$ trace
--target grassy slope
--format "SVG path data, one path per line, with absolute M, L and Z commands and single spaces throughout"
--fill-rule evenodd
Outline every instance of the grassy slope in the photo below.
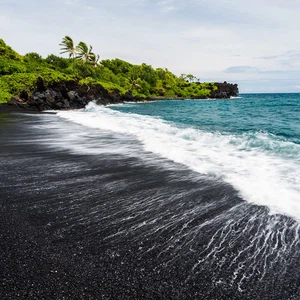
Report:
M 103 60 L 99 66 L 84 66 L 81 61 L 76 61 L 74 66 L 72 60 L 60 57 L 54 55 L 50 55 L 45 59 L 40 56 L 36 53 L 31 53 L 21 56 L 7 45 L 0 38 L 0 103 L 4 103 L 10 100 L 13 95 L 17 95 L 23 90 L 31 91 L 34 87 L 38 77 L 42 77 L 48 84 L 65 80 L 76 80 L 82 83 L 94 84 L 99 83 L 106 89 L 110 91 L 115 89 L 119 90 L 121 94 L 131 91 L 134 96 L 145 97 L 204 97 L 209 96 L 211 90 L 217 90 L 216 86 L 212 83 L 187 82 L 184 77 L 177 77 L 166 69 L 154 69 L 150 66 L 146 64 L 138 65 L 134 65 L 119 59 L 109 60 Z

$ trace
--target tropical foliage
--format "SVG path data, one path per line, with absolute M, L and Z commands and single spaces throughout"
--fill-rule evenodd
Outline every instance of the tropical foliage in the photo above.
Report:
M 6 102 L 10 99 L 12 95 L 16 95 L 25 89 L 29 92 L 34 86 L 37 78 L 41 77 L 48 83 L 58 82 L 62 80 L 76 80 L 82 84 L 100 84 L 109 91 L 118 90 L 121 94 L 130 93 L 141 98 L 148 97 L 155 97 L 174 98 L 178 97 L 187 98 L 203 98 L 209 96 L 212 90 L 218 89 L 213 83 L 202 83 L 192 74 L 177 76 L 165 68 L 159 68 L 155 69 L 150 65 L 144 63 L 140 65 L 135 65 L 120 59 L 107 59 L 100 61 L 100 56 L 94 53 L 92 47 L 83 42 L 79 42 L 76 47 L 71 37 L 65 36 L 60 44 L 61 54 L 68 54 L 67 58 L 57 56 L 52 54 L 43 59 L 38 53 L 32 52 L 22 56 L 6 45 L 4 41 L 0 39 L 0 102 Z
M 75 63 L 76 49 L 73 42 L 72 38 L 68 37 L 70 36 L 65 36 L 62 41 L 60 45 L 61 46 L 62 46 L 60 54 L 68 53 L 69 57 L 69 58 L 73 58 L 73 72 L 75 72 Z

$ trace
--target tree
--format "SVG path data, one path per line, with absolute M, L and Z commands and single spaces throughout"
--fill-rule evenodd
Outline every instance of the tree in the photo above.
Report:
M 99 64 L 100 60 L 100 56 L 97 54 L 96 56 L 93 52 L 90 58 L 90 64 L 93 65 L 94 68 L 96 69 L 100 63 Z
M 48 56 L 45 60 L 47 63 L 55 67 L 57 67 L 61 69 L 65 69 L 68 68 L 70 63 L 69 63 L 68 59 L 64 58 L 51 54 L 52 55 L 48 55 Z
M 80 42 L 76 48 L 76 54 L 77 52 L 76 59 L 81 60 L 82 60 L 84 66 L 85 64 L 86 68 L 86 72 L 87 74 L 87 69 L 88 63 L 90 63 L 95 55 L 94 54 L 92 51 L 92 46 L 88 47 L 86 43 L 82 42 Z
M 196 78 L 194 75 L 190 74 L 189 74 L 187 75 L 186 76 L 186 77 L 189 81 L 190 83 L 194 81 Z
M 37 54 L 39 53 L 34 52 L 30 52 L 30 53 L 25 54 L 24 58 L 27 59 L 31 60 L 42 61 L 42 59 L 41 55 Z
M 129 86 L 130 86 L 129 90 L 132 92 L 135 88 L 139 88 L 140 87 L 140 83 L 141 79 L 139 78 L 130 77 L 128 80 L 127 78 L 128 82 Z
M 101 65 L 111 70 L 115 75 L 120 74 L 128 74 L 132 68 L 133 66 L 133 65 L 127 62 L 120 59 L 116 59 L 110 60 L 106 59 L 101 61 Z
M 149 83 L 151 85 L 149 86 L 155 87 L 157 80 L 159 79 L 157 73 L 152 67 L 151 65 L 148 65 L 144 63 L 143 64 L 139 66 L 139 77 L 143 80 Z
M 186 77 L 187 75 L 183 73 L 183 74 L 180 75 L 179 79 L 185 81 L 186 81 Z
M 184 88 L 187 84 L 187 81 L 186 74 L 181 74 L 178 78 L 178 84 L 180 88 Z
M 141 84 L 141 80 L 139 72 L 139 68 L 138 66 L 134 66 L 130 71 L 127 78 L 126 77 L 126 82 L 129 89 L 129 91 L 133 92 L 134 89 L 139 88 L 140 88 Z
M 72 57 L 73 61 L 73 73 L 75 73 L 75 65 L 76 47 L 74 45 L 72 38 L 68 37 L 70 36 L 65 36 L 60 44 L 60 46 L 62 46 L 60 54 L 68 53 L 70 60 Z

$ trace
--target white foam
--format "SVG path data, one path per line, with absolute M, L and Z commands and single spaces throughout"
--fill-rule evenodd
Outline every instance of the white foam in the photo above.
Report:
M 216 176 L 235 187 L 240 193 L 243 199 L 255 204 L 268 206 L 272 213 L 282 213 L 300 221 L 300 145 L 278 140 L 265 133 L 237 135 L 227 135 L 219 133 L 206 132 L 190 128 L 185 129 L 179 128 L 158 118 L 120 112 L 90 103 L 84 111 L 59 111 L 58 116 L 88 127 L 110 130 L 118 133 L 134 135 L 142 143 L 147 151 L 151 151 L 175 162 L 183 164 L 197 172 Z

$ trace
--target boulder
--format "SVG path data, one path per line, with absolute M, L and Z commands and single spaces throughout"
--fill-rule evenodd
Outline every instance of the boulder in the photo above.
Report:
M 46 90 L 45 84 L 42 78 L 40 77 L 39 76 L 36 83 L 37 91 L 42 92 Z
M 67 94 L 67 96 L 70 101 L 75 101 L 79 99 L 80 98 L 77 92 L 75 91 L 69 91 Z
M 28 92 L 25 90 L 24 90 L 19 94 L 21 95 L 19 95 L 21 99 L 23 99 L 27 101 L 29 98 Z
M 63 99 L 62 104 L 63 102 L 63 108 L 70 108 L 70 104 L 68 100 L 67 99 Z

